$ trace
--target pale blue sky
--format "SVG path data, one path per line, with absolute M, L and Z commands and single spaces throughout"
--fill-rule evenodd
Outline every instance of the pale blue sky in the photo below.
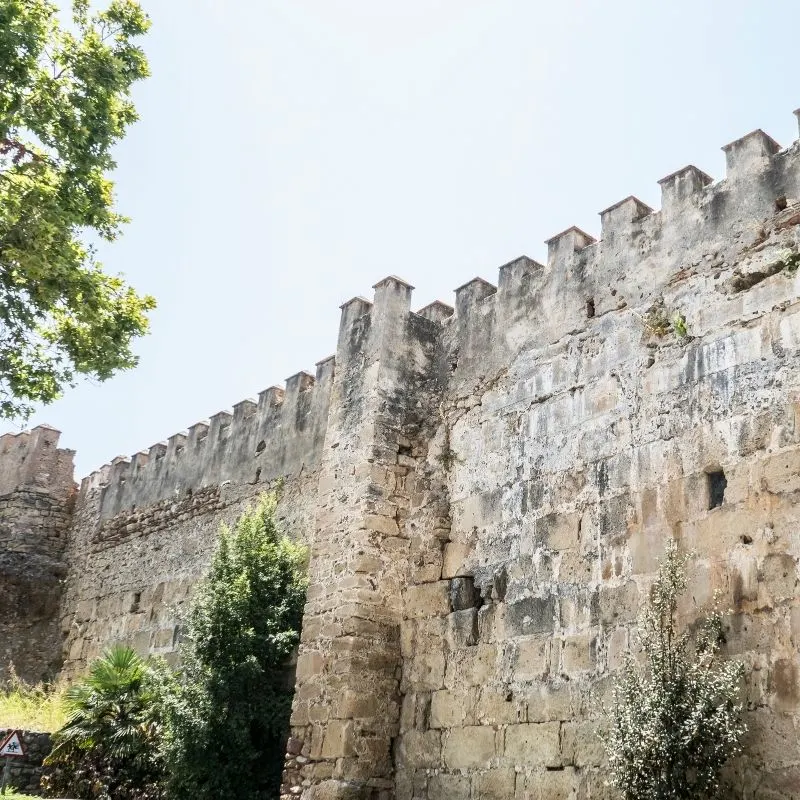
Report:
M 117 194 L 120 209 L 134 220 L 119 241 L 103 250 L 104 264 L 159 300 L 150 335 L 138 345 L 140 367 L 100 385 L 82 385 L 33 417 L 63 430 L 62 445 L 76 449 L 79 476 L 122 454 L 132 454 L 313 364 L 334 351 L 340 304 L 392 272 L 415 284 L 414 308 L 438 298 L 452 303 L 452 289 L 478 274 L 495 283 L 498 266 L 523 253 L 542 260 L 545 239 L 574 223 L 596 235 L 599 211 L 631 193 L 658 208 L 658 179 L 691 162 L 718 178 L 725 176 L 720 146 L 760 126 L 785 146 L 798 136 L 792 110 L 800 105 L 799 0 L 559 0 L 555 3 L 514 0 L 142 0 L 154 23 L 146 45 L 154 75 L 135 92 L 142 119 L 118 149 Z

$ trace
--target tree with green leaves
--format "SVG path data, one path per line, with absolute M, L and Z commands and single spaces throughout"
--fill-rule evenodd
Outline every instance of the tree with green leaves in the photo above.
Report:
M 739 699 L 743 666 L 740 662 L 719 659 L 722 637 L 722 619 L 716 612 L 700 620 L 698 625 L 679 630 L 677 615 L 679 598 L 686 587 L 686 556 L 679 555 L 674 541 L 669 541 L 648 601 L 639 619 L 640 661 L 629 651 L 621 674 L 616 683 L 610 730 L 603 735 L 609 766 L 611 783 L 619 789 L 626 800 L 690 800 L 713 797 L 719 789 L 722 767 L 729 758 L 740 751 L 740 741 L 745 731 Z
M 0 0 L 0 417 L 26 417 L 33 411 L 32 403 L 50 403 L 81 375 L 103 380 L 138 363 L 130 344 L 148 330 L 147 312 L 156 305 L 150 296 L 140 296 L 119 277 L 105 273 L 97 260 L 93 240 L 114 241 L 126 219 L 114 209 L 111 173 L 115 165 L 110 152 L 138 116 L 131 100 L 131 86 L 148 75 L 148 61 L 137 42 L 149 29 L 149 20 L 135 0 L 112 0 L 105 12 L 89 13 L 89 0 L 74 0 L 70 28 L 59 24 L 58 5 L 50 0 Z
M 165 795 L 165 774 L 161 746 L 164 723 L 163 715 L 164 699 L 173 685 L 172 675 L 165 662 L 153 660 L 145 662 L 130 648 L 116 644 L 92 663 L 88 675 L 66 691 L 67 722 L 54 736 L 54 748 L 46 760 L 47 772 L 42 785 L 52 796 L 85 798 L 95 800 L 161 800 Z
M 276 497 L 272 494 L 262 496 L 254 507 L 246 509 L 231 531 L 223 526 L 219 545 L 211 564 L 209 575 L 196 591 L 189 614 L 181 660 L 180 691 L 169 712 L 167 755 L 171 776 L 170 795 L 178 800 L 215 800 L 234 796 L 239 800 L 261 800 L 278 797 L 293 689 L 288 679 L 287 664 L 298 642 L 306 591 L 305 567 L 307 550 L 280 532 L 275 519 Z

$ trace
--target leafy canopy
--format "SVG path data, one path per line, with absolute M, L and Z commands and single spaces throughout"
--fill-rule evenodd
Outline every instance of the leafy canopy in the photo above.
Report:
M 278 796 L 292 695 L 287 665 L 298 642 L 306 591 L 305 565 L 307 550 L 280 533 L 275 519 L 276 495 L 263 495 L 255 507 L 247 509 L 231 531 L 224 528 L 207 578 L 197 589 L 190 612 L 182 658 L 181 691 L 169 714 L 167 755 L 171 776 L 170 795 L 178 800 L 216 800 L 220 797 L 236 797 L 242 800 L 262 800 Z
M 719 787 L 721 770 L 727 759 L 740 751 L 739 742 L 745 730 L 738 699 L 743 668 L 740 662 L 719 660 L 723 623 L 717 612 L 702 620 L 699 629 L 679 631 L 676 618 L 679 598 L 686 586 L 686 557 L 678 555 L 676 542 L 670 541 L 652 589 L 651 597 L 640 618 L 639 631 L 643 660 L 641 664 L 629 652 L 621 676 L 617 682 L 610 731 L 604 735 L 612 782 L 627 800 L 689 800 L 714 796 Z
M 164 697 L 169 694 L 172 683 L 171 673 L 164 662 L 155 661 L 145 662 L 129 647 L 114 645 L 93 663 L 87 676 L 67 690 L 65 701 L 68 714 L 66 723 L 54 736 L 54 748 L 46 760 L 49 769 L 44 781 L 49 792 L 59 792 L 58 796 L 72 796 L 102 800 L 161 800 L 164 795 L 165 778 L 160 746 L 164 723 L 162 715 Z
M 135 0 L 112 0 L 105 11 L 91 15 L 88 0 L 74 0 L 71 28 L 59 25 L 57 4 L 48 0 L 0 0 L 0 417 L 29 416 L 34 402 L 50 403 L 81 374 L 103 380 L 138 363 L 131 349 L 132 340 L 148 331 L 147 312 L 156 306 L 151 296 L 140 296 L 119 277 L 106 274 L 96 260 L 92 238 L 115 240 L 125 219 L 114 210 L 110 174 L 115 166 L 110 151 L 138 116 L 129 95 L 133 83 L 148 76 L 147 59 L 135 41 L 149 29 L 149 20 Z

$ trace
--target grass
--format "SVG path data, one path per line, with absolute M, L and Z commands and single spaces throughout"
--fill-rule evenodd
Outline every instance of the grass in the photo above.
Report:
M 0 795 L 4 800 L 40 800 L 40 798 L 28 795 L 24 795 L 11 792 L 4 795 Z
M 66 714 L 64 706 L 64 696 L 67 687 L 63 683 L 52 687 L 28 685 L 13 678 L 5 688 L 0 688 L 0 729 L 7 728 L 47 732 L 53 732 L 62 727 L 66 720 Z

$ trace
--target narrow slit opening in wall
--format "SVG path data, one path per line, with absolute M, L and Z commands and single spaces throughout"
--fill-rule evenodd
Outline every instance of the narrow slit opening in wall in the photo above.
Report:
M 133 599 L 130 610 L 131 613 L 136 613 L 140 610 L 141 592 L 134 592 Z
M 786 196 L 781 196 L 775 199 L 775 208 L 776 212 L 784 211 L 787 207 L 788 203 Z
M 721 507 L 724 501 L 724 496 L 727 485 L 727 480 L 723 470 L 718 470 L 710 471 L 706 473 L 708 495 L 708 510 Z
M 586 314 L 587 318 L 593 318 L 595 315 L 595 303 L 593 298 L 587 299 L 585 304 Z

